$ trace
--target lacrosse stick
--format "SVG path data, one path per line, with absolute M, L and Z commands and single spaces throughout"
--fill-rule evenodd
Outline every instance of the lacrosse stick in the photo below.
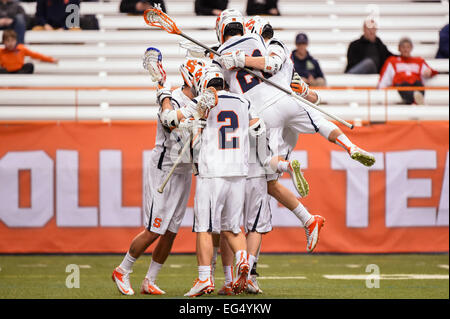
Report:
M 194 120 L 197 121 L 202 118 L 205 119 L 208 117 L 210 108 L 214 107 L 218 102 L 218 98 L 216 90 L 213 88 L 208 88 L 204 92 L 199 100 L 198 104 L 200 108 L 200 110 L 194 113 Z M 177 166 L 178 166 L 187 150 L 190 149 L 191 141 L 186 142 L 181 151 L 161 185 L 157 190 L 160 194 L 163 192 L 166 185 L 173 174 Z M 200 139 L 201 131 L 198 136 L 196 136 L 197 141 Z
M 171 34 L 179 35 L 201 47 L 217 56 L 221 56 L 221 54 L 198 41 L 183 33 L 177 26 L 173 19 L 163 12 L 157 8 L 152 8 L 144 11 L 144 19 L 147 25 L 155 27 L 162 29 Z M 242 68 L 247 72 L 253 76 L 266 83 L 273 86 L 278 89 L 302 102 L 326 115 L 351 129 L 353 129 L 354 126 L 346 121 L 334 115 L 329 113 L 318 106 L 297 95 L 293 92 L 262 76 L 247 68 Z
M 144 69 L 148 70 L 153 82 L 158 82 L 159 85 L 163 86 L 166 79 L 166 73 L 162 66 L 162 54 L 159 49 L 152 47 L 147 48 L 143 58 L 143 65 Z

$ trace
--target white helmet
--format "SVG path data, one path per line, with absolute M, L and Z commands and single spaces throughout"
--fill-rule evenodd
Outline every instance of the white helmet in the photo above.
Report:
M 206 65 L 205 62 L 199 59 L 193 58 L 186 58 L 184 62 L 180 65 L 179 70 L 183 78 L 185 85 L 190 86 L 188 87 L 193 87 L 194 83 L 199 80 L 203 73 L 203 69 Z
M 256 15 L 248 20 L 245 24 L 245 29 L 246 33 L 254 33 L 258 34 L 262 36 L 263 32 L 268 28 L 272 29 L 270 23 L 267 19 L 263 18 L 260 16 Z M 273 33 L 272 31 L 272 35 L 273 37 Z
M 226 30 L 228 25 L 234 23 L 237 27 L 242 29 L 242 34 L 244 34 L 244 18 L 240 12 L 234 9 L 229 9 L 222 11 L 222 13 L 218 17 L 216 21 L 216 34 L 219 42 L 222 44 L 225 42 L 224 38 L 224 34 Z
M 209 83 L 214 79 L 221 79 L 224 86 L 225 82 L 224 76 L 221 69 L 216 65 L 215 64 L 211 64 L 211 65 L 205 68 L 203 74 L 200 78 L 199 81 L 195 81 L 194 83 L 194 87 L 198 95 L 202 92 L 207 88 Z

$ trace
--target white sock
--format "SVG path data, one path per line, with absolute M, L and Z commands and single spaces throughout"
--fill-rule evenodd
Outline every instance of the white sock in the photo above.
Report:
M 284 160 L 280 160 L 277 165 L 277 172 L 281 173 L 282 172 L 287 172 L 289 167 L 289 161 Z
M 256 260 L 256 257 L 250 254 L 249 255 L 248 259 L 249 263 L 249 267 L 250 271 L 249 270 L 248 276 L 250 277 L 251 270 Z
M 241 259 L 242 258 L 246 260 L 247 260 L 247 251 L 245 250 L 240 250 L 236 252 L 235 255 L 236 260 L 236 264 L 239 263 L 239 262 Z
M 308 225 L 312 223 L 312 216 L 300 202 L 299 201 L 299 205 L 293 210 L 292 211 L 296 216 L 303 224 L 305 226 L 310 226 Z
M 348 138 L 345 134 L 341 134 L 336 138 L 336 142 L 335 143 L 343 148 L 348 152 L 350 152 L 350 148 L 355 145 L 348 139 Z
M 155 283 L 157 276 L 163 265 L 164 264 L 162 264 L 155 262 L 152 258 L 152 260 L 147 273 L 146 275 L 146 279 L 147 277 L 151 283 Z
M 225 277 L 225 284 L 228 284 L 232 282 L 232 267 L 230 266 L 223 266 L 223 269 Z
M 211 266 L 198 266 L 199 278 L 200 281 L 203 281 L 209 278 L 210 278 L 211 272 Z
M 127 272 L 131 272 L 132 270 L 132 268 L 136 260 L 136 258 L 132 257 L 129 253 L 128 251 L 124 258 L 122 262 L 119 267 L 126 271 Z

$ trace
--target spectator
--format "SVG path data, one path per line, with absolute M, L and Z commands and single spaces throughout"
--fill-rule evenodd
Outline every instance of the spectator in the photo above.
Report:
M 120 12 L 125 13 L 138 15 L 139 14 L 143 14 L 144 11 L 153 7 L 153 4 L 160 4 L 161 6 L 162 11 L 166 12 L 166 8 L 165 5 L 164 0 L 121 0 L 120 7 Z
M 404 37 L 399 42 L 399 48 L 400 56 L 392 56 L 387 59 L 382 69 L 378 86 L 378 88 L 384 88 L 392 86 L 416 86 L 420 87 L 424 86 L 424 79 L 435 76 L 438 72 L 429 67 L 423 58 L 419 57 L 412 57 L 411 52 L 414 47 L 410 38 Z M 405 104 L 423 104 L 424 96 L 424 91 L 398 91 Z
M 66 7 L 71 4 L 80 5 L 80 0 L 37 0 L 36 12 L 35 16 L 36 24 L 33 28 L 33 30 L 48 30 L 46 31 L 69 29 L 69 26 L 66 25 L 66 19 L 71 12 L 66 12 Z
M 317 60 L 312 57 L 309 53 L 307 49 L 308 45 L 308 39 L 307 35 L 303 33 L 299 33 L 296 37 L 296 50 L 292 51 L 291 56 L 292 62 L 293 60 L 295 70 L 302 78 L 308 85 L 315 86 L 325 86 L 326 81 L 325 80 L 323 73 Z
M 218 16 L 220 15 L 222 11 L 226 9 L 228 5 L 228 0 L 195 0 L 195 13 L 198 15 L 209 15 Z
M 2 49 L 0 49 L 0 74 L 11 73 L 15 73 L 30 74 L 34 72 L 34 67 L 32 63 L 24 63 L 25 56 L 29 56 L 35 59 L 38 59 L 45 62 L 57 63 L 56 59 L 34 52 L 28 49 L 22 44 L 17 44 L 17 36 L 14 30 L 5 30 L 2 37 L 2 43 L 6 46 Z
M 440 30 L 439 35 L 439 46 L 438 51 L 436 55 L 436 58 L 440 59 L 449 58 L 449 24 L 447 24 Z
M 377 28 L 376 22 L 373 20 L 365 20 L 363 27 L 363 35 L 357 40 L 350 43 L 347 54 L 347 61 L 348 63 L 344 73 L 357 74 L 375 74 L 380 72 L 381 68 L 388 57 L 393 55 L 387 48 L 385 44 L 376 36 Z
M 12 29 L 16 32 L 17 36 L 17 42 L 23 44 L 26 27 L 25 12 L 23 8 L 17 1 L 9 0 L 0 0 L 0 30 Z
M 271 15 L 278 16 L 280 15 L 279 11 L 277 7 L 278 0 L 248 0 L 247 3 L 247 10 L 246 8 L 247 15 L 251 16 L 256 15 Z

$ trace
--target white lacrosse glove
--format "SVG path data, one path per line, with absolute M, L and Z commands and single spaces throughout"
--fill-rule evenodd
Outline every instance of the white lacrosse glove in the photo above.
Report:
M 305 83 L 297 72 L 294 72 L 294 75 L 291 82 L 291 89 L 298 95 L 304 98 L 307 96 L 308 96 L 309 90 L 309 86 Z
M 244 68 L 245 66 L 245 53 L 242 51 L 237 50 L 232 52 L 222 54 L 218 59 L 219 62 L 224 68 L 229 70 L 237 68 Z
M 218 97 L 217 92 L 213 87 L 209 87 L 201 93 L 202 94 L 197 97 L 197 111 L 200 116 L 200 118 L 204 118 L 204 119 L 208 117 L 210 110 L 216 106 L 218 102 Z
M 257 137 L 263 135 L 266 131 L 266 127 L 264 122 L 263 119 L 259 118 L 258 119 L 256 122 L 249 126 L 249 134 L 253 137 Z
M 158 49 L 153 47 L 149 47 L 146 51 L 143 58 L 143 66 L 149 73 L 153 82 L 158 82 L 162 87 L 166 80 L 166 73 L 162 65 L 162 52 Z
M 171 99 L 172 95 L 172 92 L 170 88 L 169 87 L 159 86 L 158 87 L 156 95 L 158 104 L 161 106 L 164 99 L 167 98 Z
M 199 118 L 197 120 L 191 117 L 191 118 L 184 119 L 180 121 L 178 125 L 178 129 L 187 131 L 192 132 L 195 134 L 200 129 L 201 129 L 205 128 L 206 124 L 206 119 Z

